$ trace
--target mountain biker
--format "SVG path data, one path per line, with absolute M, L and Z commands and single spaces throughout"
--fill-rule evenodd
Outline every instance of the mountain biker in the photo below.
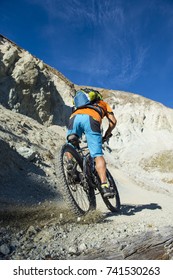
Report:
M 105 160 L 103 156 L 102 145 L 102 141 L 107 139 L 111 134 L 112 130 L 115 128 L 117 121 L 111 108 L 106 102 L 102 100 L 97 100 L 92 106 L 88 106 L 76 109 L 71 115 L 69 119 L 68 127 L 67 136 L 74 134 L 81 138 L 83 133 L 85 134 L 88 146 L 92 158 L 94 158 L 97 172 L 100 178 L 101 182 L 102 193 L 104 197 L 112 197 L 112 191 L 109 186 L 107 182 L 106 175 L 106 164 Z M 101 122 L 105 116 L 108 120 L 109 125 L 103 137 L 101 133 Z M 69 165 L 71 164 L 69 158 Z

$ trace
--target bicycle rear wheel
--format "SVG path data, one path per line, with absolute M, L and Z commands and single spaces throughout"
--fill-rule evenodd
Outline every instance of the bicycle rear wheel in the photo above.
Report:
M 57 177 L 59 184 L 60 190 L 62 194 L 64 199 L 69 207 L 74 213 L 78 215 L 82 215 L 86 214 L 90 210 L 96 209 L 96 202 L 94 189 L 89 186 L 86 181 L 83 172 L 83 161 L 81 157 L 77 151 L 69 144 L 62 145 L 62 147 L 56 158 L 55 164 Z M 67 153 L 73 158 L 73 170 L 69 171 L 67 167 L 68 160 Z
M 110 188 L 112 188 L 114 193 L 114 196 L 111 198 L 107 198 L 103 197 L 102 193 L 101 192 L 101 188 L 100 191 L 101 195 L 104 202 L 108 209 L 112 212 L 119 212 L 121 204 L 120 201 L 120 199 L 117 187 L 113 178 L 111 174 L 107 168 L 106 170 L 107 181 L 109 184 Z

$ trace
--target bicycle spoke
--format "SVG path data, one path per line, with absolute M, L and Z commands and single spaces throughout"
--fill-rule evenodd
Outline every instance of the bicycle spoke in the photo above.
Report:
M 74 190 L 70 185 L 70 189 L 72 193 L 73 197 L 79 206 L 83 211 L 87 211 L 89 208 L 89 204 L 88 197 L 87 193 L 83 190 L 82 186 L 78 186 L 77 184 L 75 192 Z

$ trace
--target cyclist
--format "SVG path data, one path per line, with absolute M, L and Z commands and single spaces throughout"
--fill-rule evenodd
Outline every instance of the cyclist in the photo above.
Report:
M 101 182 L 102 193 L 104 197 L 111 197 L 113 193 L 107 182 L 106 175 L 106 164 L 105 160 L 103 156 L 102 145 L 102 141 L 107 139 L 111 134 L 112 130 L 115 128 L 117 121 L 111 108 L 106 102 L 102 100 L 98 100 L 90 106 L 84 106 L 75 110 L 70 116 L 68 126 L 67 137 L 72 134 L 76 134 L 80 139 L 83 133 L 85 134 L 89 150 L 92 158 L 93 157 L 96 165 L 96 169 L 100 178 Z M 105 116 L 108 120 L 109 125 L 103 137 L 101 133 L 101 122 Z M 72 164 L 69 159 L 69 169 Z

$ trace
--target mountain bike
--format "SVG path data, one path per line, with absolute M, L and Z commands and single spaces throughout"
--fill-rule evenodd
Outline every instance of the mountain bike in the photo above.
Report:
M 101 191 L 101 182 L 95 167 L 95 163 L 93 159 L 90 154 L 88 147 L 84 142 L 83 146 L 77 135 L 73 134 L 68 137 L 68 142 L 62 146 L 55 158 L 55 166 L 57 178 L 59 185 L 60 191 L 62 195 L 64 200 L 73 212 L 74 213 L 81 216 L 92 210 L 96 210 L 96 195 L 100 193 L 104 203 L 111 212 L 118 212 L 120 209 L 120 199 L 117 187 L 115 182 L 111 174 L 107 168 L 106 171 L 107 181 L 114 194 L 110 197 L 104 197 Z M 72 159 L 73 164 L 71 170 L 68 169 L 69 157 Z

